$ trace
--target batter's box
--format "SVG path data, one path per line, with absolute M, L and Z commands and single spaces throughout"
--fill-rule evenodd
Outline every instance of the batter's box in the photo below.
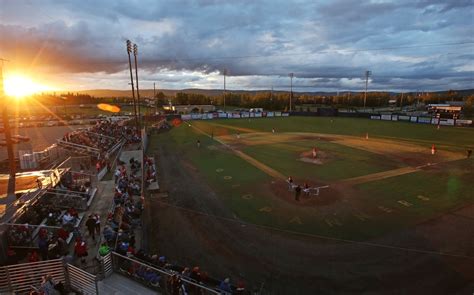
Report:
M 431 199 L 429 197 L 421 196 L 423 195 L 418 195 L 417 198 L 424 201 L 428 201 Z
M 401 204 L 406 207 L 410 207 L 414 204 L 408 202 L 404 200 L 398 200 L 400 201 L 396 201 L 400 204 Z
M 258 210 L 261 212 L 268 212 L 266 213 L 271 212 L 272 212 L 272 208 L 270 207 L 263 207 Z
M 382 206 L 378 206 L 377 208 L 382 211 L 388 213 L 392 213 L 393 211 L 392 209 Z

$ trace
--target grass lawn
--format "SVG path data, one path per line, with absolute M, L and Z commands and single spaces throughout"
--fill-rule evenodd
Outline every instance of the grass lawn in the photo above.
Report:
M 365 183 L 352 187 L 348 203 L 338 201 L 325 207 L 301 206 L 276 197 L 270 189 L 273 178 L 239 157 L 216 141 L 185 124 L 166 132 L 152 137 L 149 150 L 153 150 L 157 143 L 167 145 L 189 163 L 203 181 L 210 185 L 221 199 L 238 217 L 247 222 L 306 233 L 362 240 L 391 231 L 407 227 L 462 205 L 474 201 L 473 168 L 474 159 L 445 163 L 428 171 L 422 171 Z M 434 126 L 395 122 L 372 121 L 362 119 L 306 117 L 292 117 L 287 118 L 198 121 L 189 122 L 195 127 L 214 136 L 234 134 L 237 127 L 270 132 L 273 127 L 280 132 L 311 132 L 360 136 L 368 130 L 372 137 L 393 138 L 419 144 L 434 142 L 455 149 L 459 146 L 474 146 L 474 129 L 445 127 L 438 131 Z M 331 181 L 365 175 L 401 167 L 401 163 L 367 151 L 326 141 L 319 141 L 317 147 L 328 152 L 332 158 L 322 166 L 298 161 L 300 154 L 311 150 L 315 141 L 301 140 L 301 141 L 242 146 L 241 151 L 284 175 L 291 175 L 296 179 L 314 178 L 323 181 Z M 201 148 L 195 146 L 198 138 L 201 142 Z
M 325 181 L 331 181 L 360 176 L 392 169 L 398 168 L 397 163 L 382 156 L 365 151 L 329 142 L 319 141 L 315 144 L 314 141 L 302 141 L 282 144 L 262 145 L 254 145 L 245 147 L 242 151 L 285 175 L 290 175 L 294 178 L 309 180 L 313 178 Z M 318 165 L 299 161 L 301 153 L 310 151 L 316 145 L 320 150 L 329 152 L 330 159 L 322 165 Z
M 463 128 L 443 127 L 438 131 L 435 126 L 427 124 L 418 124 L 406 122 L 398 122 L 338 117 L 287 117 L 285 118 L 243 119 L 227 119 L 207 121 L 193 121 L 198 127 L 207 126 L 209 131 L 214 124 L 224 124 L 233 127 L 240 127 L 252 129 L 256 131 L 270 132 L 273 127 L 279 132 L 307 132 L 335 134 L 359 136 L 363 136 L 368 132 L 371 137 L 377 137 L 425 143 L 437 143 L 449 146 L 462 147 L 470 146 L 474 148 L 474 128 Z

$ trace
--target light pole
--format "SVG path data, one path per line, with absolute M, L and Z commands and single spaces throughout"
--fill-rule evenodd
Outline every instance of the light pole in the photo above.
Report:
M 156 85 L 154 84 L 156 84 L 154 81 L 153 86 L 154 87 L 153 90 L 154 96 L 153 96 L 155 100 L 155 117 L 158 113 L 158 100 L 156 96 Z
M 366 81 L 365 86 L 364 101 L 364 105 L 363 106 L 365 110 L 366 104 L 367 94 L 368 84 L 368 80 L 369 76 L 373 73 L 371 71 L 367 70 L 365 72 L 365 79 Z
M 135 65 L 135 70 L 136 76 L 135 74 L 136 82 L 137 100 L 138 115 L 138 119 L 140 123 L 140 129 L 141 127 L 141 116 L 140 103 L 140 99 L 138 81 L 138 74 L 137 61 L 138 49 L 136 44 L 133 45 L 133 50 Z
M 128 58 L 129 64 L 130 74 L 132 93 L 133 103 L 134 113 L 136 124 L 137 130 L 138 128 L 138 122 L 136 104 L 135 97 L 135 93 L 133 81 L 132 67 L 131 62 L 131 57 L 130 55 L 132 51 L 132 45 L 130 40 L 127 40 L 126 43 Z
M 224 112 L 226 112 L 226 81 L 227 69 L 225 69 L 223 70 L 224 82 L 224 87 L 223 98 L 224 108 Z
M 294 73 L 289 73 L 290 81 L 290 103 L 289 110 L 291 113 L 292 109 L 292 101 L 293 97 L 292 86 L 292 82 L 294 75 Z

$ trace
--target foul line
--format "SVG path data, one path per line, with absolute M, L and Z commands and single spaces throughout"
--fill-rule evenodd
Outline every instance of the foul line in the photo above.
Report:
M 239 157 L 252 165 L 270 176 L 274 178 L 285 180 L 286 180 L 286 176 L 285 176 L 279 172 L 272 168 L 264 164 L 252 157 L 246 154 L 241 151 L 236 149 L 222 141 L 214 137 L 212 137 L 204 131 L 188 123 L 188 126 L 193 128 L 197 130 L 199 132 L 213 139 L 229 149 L 235 153 Z
M 438 251 L 425 250 L 413 248 L 402 247 L 370 242 L 366 242 L 347 239 L 337 238 L 328 236 L 313 234 L 305 233 L 294 231 L 282 229 L 264 225 L 249 223 L 243 221 L 215 215 L 175 205 L 170 204 L 162 201 L 156 201 L 156 202 L 179 210 L 186 211 L 196 214 L 204 216 L 210 217 L 244 225 L 249 225 L 265 229 L 296 235 L 303 236 L 325 240 L 340 242 L 350 244 L 380 248 L 390 249 L 394 250 L 410 252 L 426 254 L 433 255 L 453 257 L 457 258 L 461 258 L 474 259 L 474 256 L 470 256 L 461 254 L 450 253 Z

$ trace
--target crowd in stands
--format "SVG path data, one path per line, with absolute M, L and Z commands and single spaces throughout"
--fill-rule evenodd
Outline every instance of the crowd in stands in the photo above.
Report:
M 230 278 L 226 278 L 221 281 L 216 280 L 210 277 L 207 272 L 202 270 L 199 266 L 189 267 L 184 267 L 168 262 L 165 256 L 159 256 L 155 254 L 151 255 L 141 249 L 134 253 L 127 253 L 127 256 L 133 258 L 134 260 L 121 259 L 119 268 L 121 272 L 131 277 L 141 281 L 152 287 L 166 288 L 170 294 L 202 294 L 202 290 L 199 286 L 206 286 L 211 289 L 217 290 L 224 294 L 247 294 L 244 279 L 239 277 L 235 285 L 231 284 Z M 164 276 L 154 268 L 158 269 L 169 275 Z M 142 263 L 134 262 L 138 261 Z
M 136 127 L 128 126 L 125 125 L 120 122 L 114 122 L 106 120 L 101 121 L 97 121 L 95 125 L 89 128 L 88 131 L 82 130 L 76 130 L 65 134 L 62 139 L 65 142 L 72 143 L 87 147 L 93 148 L 98 150 L 99 154 L 94 161 L 95 168 L 97 173 L 106 167 L 110 170 L 110 164 L 109 153 L 114 146 L 121 140 L 124 139 L 126 143 L 135 143 L 140 142 L 139 132 Z
M 14 224 L 10 225 L 7 231 L 7 243 L 9 251 L 9 264 L 14 264 L 25 260 L 32 262 L 43 260 L 54 259 L 66 255 L 68 248 L 68 244 L 72 241 L 74 236 L 79 235 L 78 228 L 83 214 L 77 209 L 78 199 L 81 205 L 86 202 L 90 198 L 91 190 L 90 182 L 81 182 L 75 181 L 69 173 L 62 177 L 56 187 L 47 189 L 44 194 L 29 205 L 22 210 L 24 210 L 18 217 L 13 220 Z
M 236 287 L 231 285 L 229 277 L 219 282 L 208 277 L 207 272 L 203 271 L 197 266 L 191 268 L 170 264 L 164 256 L 152 255 L 147 254 L 143 249 L 137 250 L 137 244 L 134 231 L 141 223 L 142 204 L 140 198 L 141 192 L 139 172 L 142 164 L 137 160 L 132 158 L 128 163 L 131 171 L 127 171 L 125 163 L 118 163 L 117 168 L 114 174 L 115 190 L 113 209 L 109 215 L 107 224 L 102 231 L 104 242 L 99 249 L 99 255 L 104 256 L 113 250 L 119 254 L 132 258 L 143 263 L 143 264 L 124 259 L 120 264 L 120 271 L 151 287 L 162 288 L 166 287 L 171 294 L 201 294 L 201 288 L 185 281 L 190 281 L 200 285 L 207 285 L 229 294 L 245 294 L 245 285 L 242 280 L 238 281 Z M 156 180 L 156 168 L 153 159 L 145 157 L 143 170 L 145 174 L 145 185 Z M 171 276 L 164 275 L 155 269 L 160 269 L 167 273 L 172 272 Z

